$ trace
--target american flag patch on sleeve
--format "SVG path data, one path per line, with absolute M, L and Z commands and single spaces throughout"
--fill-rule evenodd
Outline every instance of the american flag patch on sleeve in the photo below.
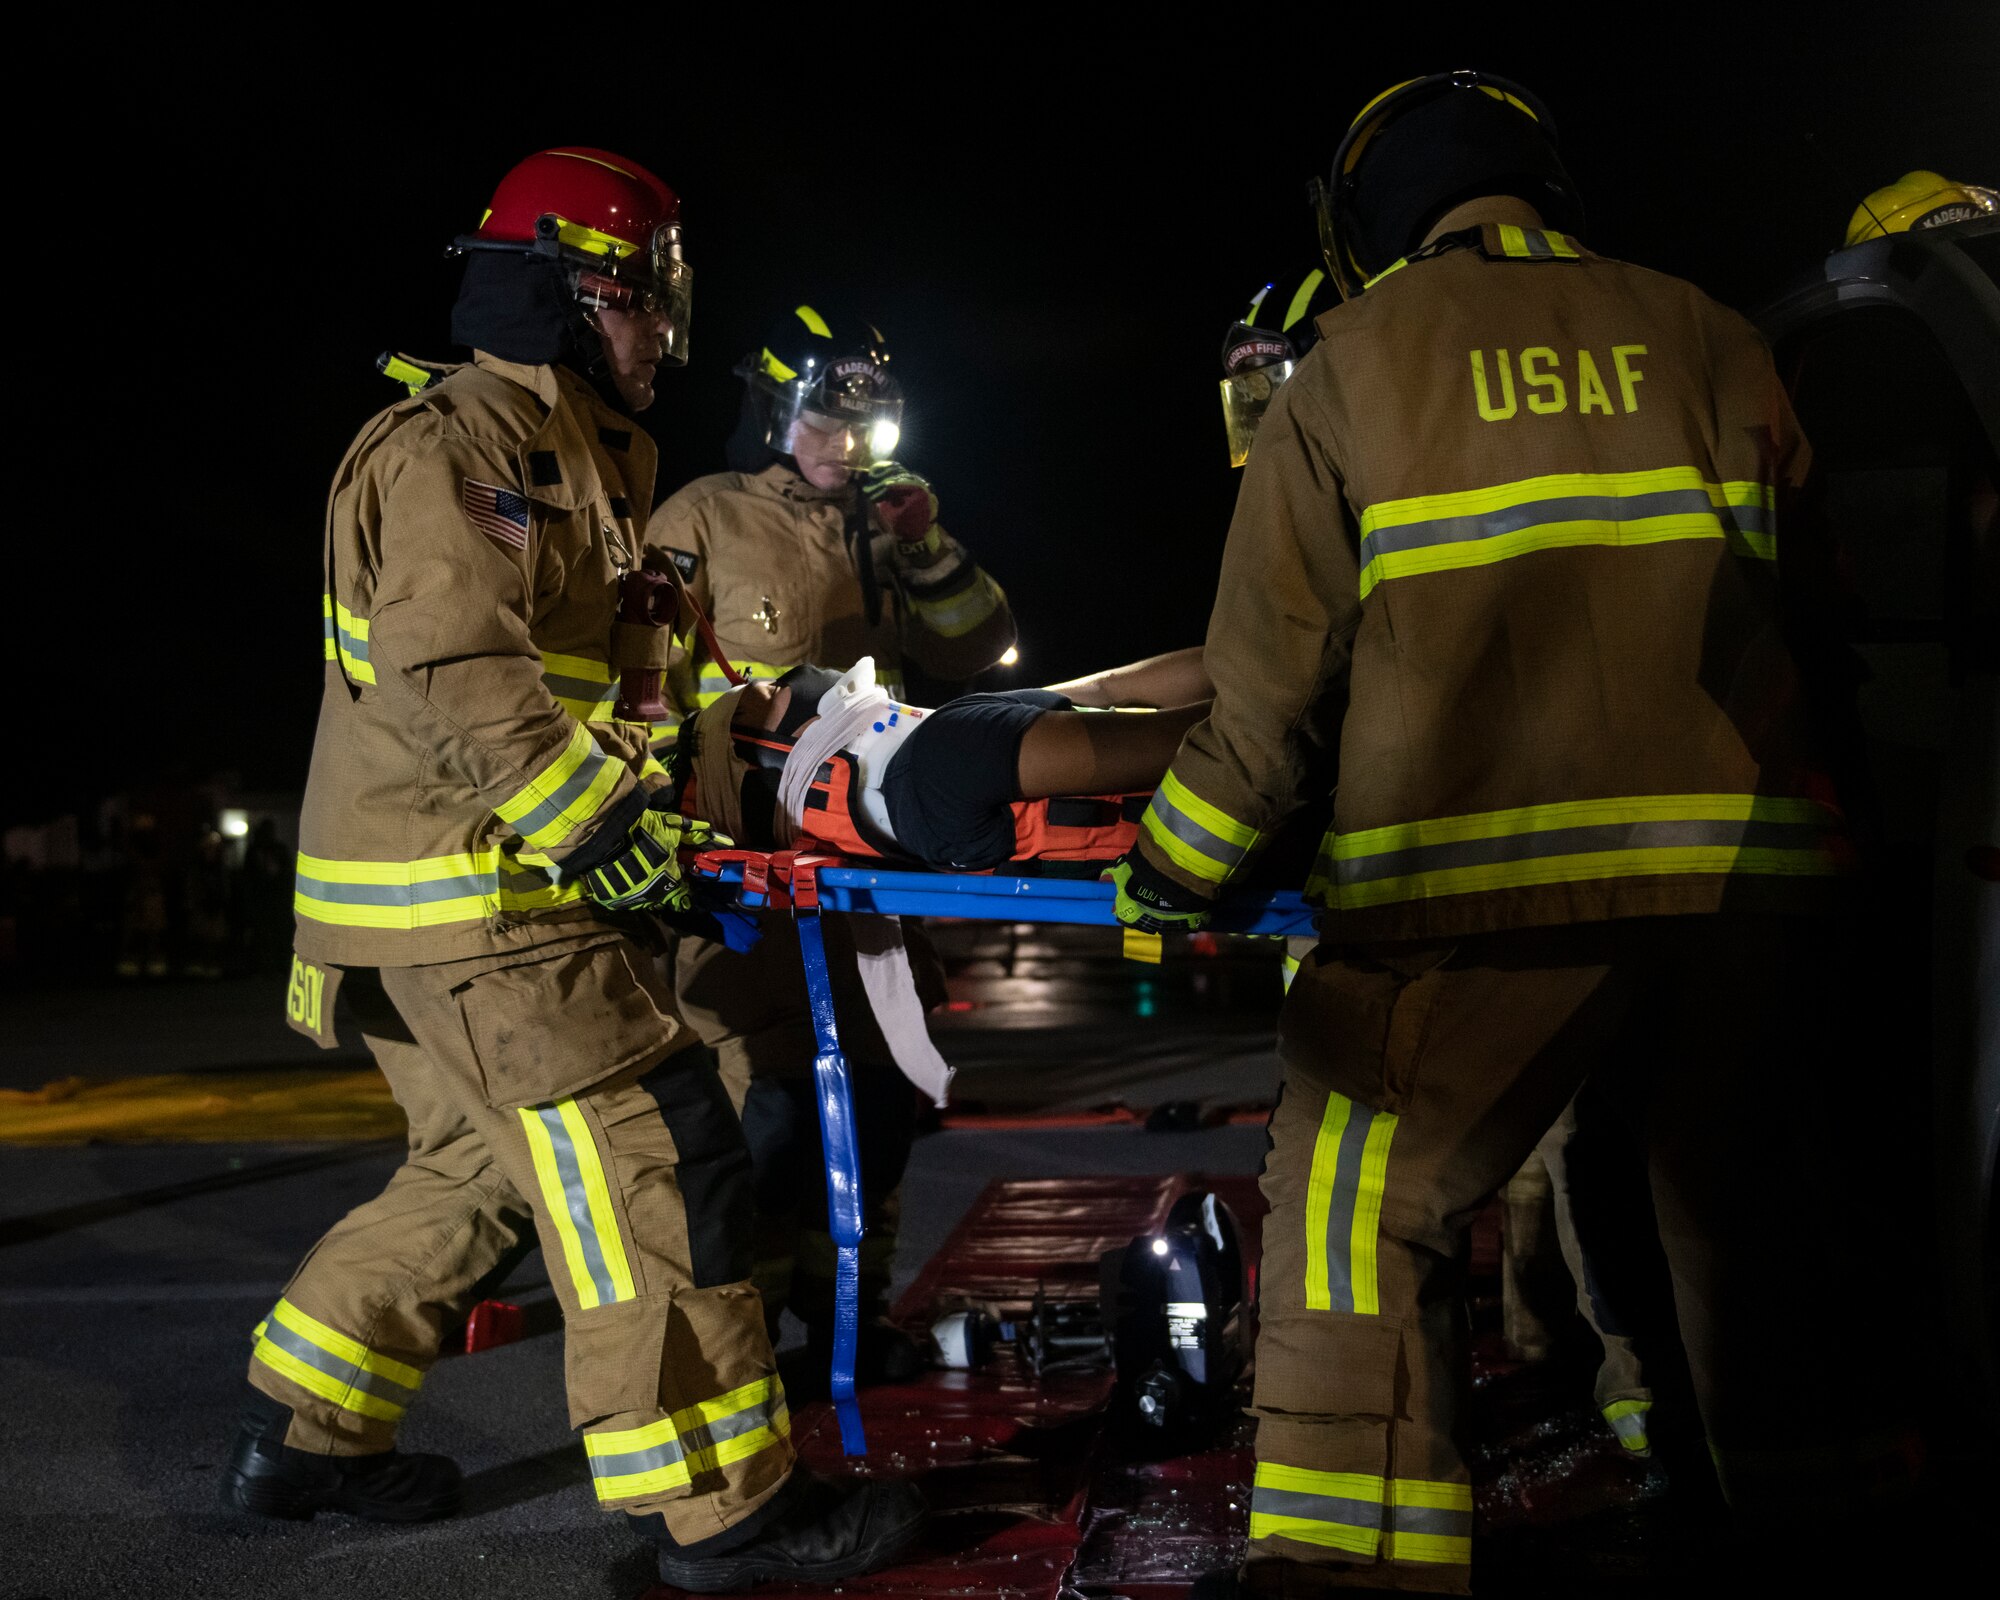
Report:
M 467 517 L 480 532 L 498 545 L 517 551 L 526 549 L 529 526 L 529 504 L 525 497 L 509 489 L 466 478 L 462 483 L 461 504 Z

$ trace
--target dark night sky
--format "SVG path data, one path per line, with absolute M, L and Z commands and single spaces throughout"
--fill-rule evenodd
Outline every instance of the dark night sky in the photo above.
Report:
M 1362 100 L 1397 79 L 1465 63 L 1521 78 L 1554 105 L 1599 249 L 1689 277 L 1747 309 L 1834 247 L 1858 197 L 1915 165 L 2000 183 L 2000 5 L 1972 2 L 1878 10 L 1784 6 L 1787 24 L 1743 21 L 1773 7 L 1592 9 L 1589 30 L 1447 32 L 1439 14 L 1374 42 L 1235 9 L 1207 33 L 1134 12 L 1123 34 L 1090 41 L 1055 19 L 1033 48 L 923 47 L 909 19 L 871 52 L 785 51 L 751 35 L 786 31 L 765 7 L 745 12 L 745 39 L 690 36 L 626 13 L 610 50 L 553 36 L 534 73 L 396 45 L 393 70 L 307 66 L 297 47 L 268 46 L 284 73 L 231 72 L 227 99 L 203 97 L 186 73 L 115 75 L 129 155 L 121 168 L 54 169 L 37 213 L 88 219 L 87 315 L 50 297 L 17 302 L 50 343 L 16 381 L 59 398 L 30 412 L 27 481 L 67 480 L 72 527 L 34 518 L 12 611 L 26 699 L 36 781 L 8 785 L 0 820 L 34 820 L 158 772 L 234 769 L 254 788 L 301 785 L 319 693 L 319 538 L 326 482 L 353 431 L 398 392 L 372 370 L 383 347 L 442 357 L 456 268 L 441 255 L 515 159 L 550 143 L 598 144 L 641 159 L 682 191 L 696 287 L 692 366 L 667 376 L 649 424 L 663 445 L 661 492 L 718 467 L 739 392 L 729 370 L 774 312 L 816 295 L 855 305 L 885 328 L 911 396 L 904 457 L 937 483 L 944 520 L 1009 587 L 1023 630 L 1021 682 L 1046 681 L 1199 639 L 1233 496 L 1216 393 L 1220 331 L 1265 280 L 1295 280 L 1317 257 L 1303 189 Z M 562 95 L 559 72 L 601 61 L 627 85 Z M 843 14 L 819 9 L 817 30 L 836 35 Z

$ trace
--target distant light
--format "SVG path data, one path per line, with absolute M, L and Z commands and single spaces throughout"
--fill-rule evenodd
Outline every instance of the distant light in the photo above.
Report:
M 1169 1247 L 1167 1241 L 1156 1237 L 1151 1242 L 1152 1251 L 1155 1255 L 1162 1256 L 1168 1255 Z
M 1020 657 L 1018 649 L 1013 646 L 1009 646 L 1000 657 L 1000 664 L 1004 666 L 1012 666 L 1018 664 Z
M 249 820 L 246 813 L 239 809 L 225 809 L 220 812 L 219 823 L 221 833 L 225 836 L 233 838 L 246 837 L 250 830 Z
M 884 420 L 875 424 L 870 432 L 869 442 L 875 461 L 892 460 L 900 440 L 900 427 L 896 422 Z

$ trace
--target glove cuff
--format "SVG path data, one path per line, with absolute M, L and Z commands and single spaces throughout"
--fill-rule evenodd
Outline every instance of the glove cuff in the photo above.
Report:
M 1125 859 L 1130 869 L 1127 884 L 1127 895 L 1142 904 L 1149 904 L 1168 914 L 1189 914 L 1211 910 L 1215 898 L 1192 888 L 1162 870 L 1146 855 L 1146 841 L 1142 838 Z
M 584 841 L 562 857 L 559 864 L 564 879 L 577 878 L 607 863 L 624 849 L 632 829 L 649 808 L 653 792 L 636 783 L 625 796 L 606 812 Z

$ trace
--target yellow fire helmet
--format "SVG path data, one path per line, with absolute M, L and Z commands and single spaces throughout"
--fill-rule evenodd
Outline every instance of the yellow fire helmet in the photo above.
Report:
M 1866 196 L 1848 222 L 1843 247 L 1851 247 L 1888 234 L 1944 226 L 1992 214 L 2000 209 L 2000 190 L 1953 182 L 1934 172 L 1919 169 Z

